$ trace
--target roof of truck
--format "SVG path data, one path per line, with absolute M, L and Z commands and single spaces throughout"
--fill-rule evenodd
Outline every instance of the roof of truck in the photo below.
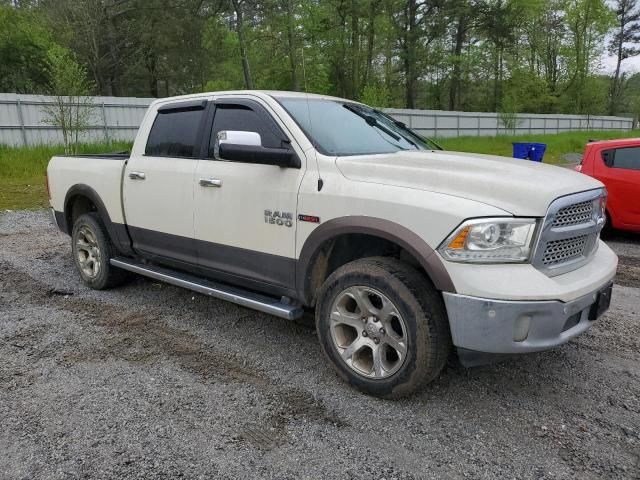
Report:
M 261 96 L 266 95 L 278 99 L 288 98 L 315 99 L 322 99 L 342 101 L 346 101 L 354 103 L 360 103 L 352 100 L 327 95 L 301 92 L 291 91 L 267 90 L 230 90 L 228 91 L 217 91 L 205 92 L 180 96 L 168 97 L 156 99 L 153 103 L 162 103 L 180 100 L 184 100 L 200 98 L 204 96 L 236 94 L 255 94 Z

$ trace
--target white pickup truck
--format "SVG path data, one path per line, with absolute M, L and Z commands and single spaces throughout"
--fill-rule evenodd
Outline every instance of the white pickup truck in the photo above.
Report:
M 315 309 L 317 331 L 323 351 L 341 377 L 366 393 L 391 398 L 403 396 L 434 379 L 444 367 L 453 345 L 462 364 L 469 366 L 485 363 L 500 355 L 539 351 L 558 346 L 588 329 L 608 307 L 618 258 L 598 237 L 604 220 L 606 193 L 601 182 L 569 170 L 527 161 L 492 156 L 446 152 L 377 109 L 339 98 L 286 92 L 240 91 L 199 94 L 153 101 L 141 125 L 130 155 L 55 156 L 47 166 L 50 201 L 56 226 L 72 237 L 73 258 L 84 283 L 95 289 L 114 287 L 133 272 L 292 320 L 302 315 L 305 309 Z

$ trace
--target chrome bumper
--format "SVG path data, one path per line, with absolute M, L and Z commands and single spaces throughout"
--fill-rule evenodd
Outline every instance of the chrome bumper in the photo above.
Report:
M 449 320 L 453 344 L 459 349 L 492 354 L 513 354 L 540 351 L 552 348 L 562 344 L 590 328 L 593 323 L 589 318 L 591 309 L 598 297 L 598 293 L 610 285 L 610 280 L 589 294 L 567 303 L 559 301 L 506 301 L 480 298 L 448 293 L 443 293 Z

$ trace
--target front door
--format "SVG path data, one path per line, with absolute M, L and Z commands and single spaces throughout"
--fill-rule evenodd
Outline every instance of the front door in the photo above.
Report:
M 259 133 L 262 146 L 276 148 L 291 145 L 282 127 L 264 106 L 253 99 L 225 99 L 216 101 L 207 158 L 199 160 L 196 172 L 197 184 L 194 196 L 195 206 L 195 233 L 197 254 L 201 267 L 212 273 L 223 273 L 232 282 L 258 288 L 272 286 L 293 290 L 295 283 L 295 245 L 297 197 L 306 162 L 301 156 L 302 168 L 283 168 L 279 166 L 223 160 L 215 157 L 215 143 L 219 131 L 238 131 Z
M 144 154 L 132 155 L 125 168 L 123 182 L 123 198 L 126 220 L 134 248 L 141 256 L 162 262 L 193 264 L 197 263 L 195 250 L 193 213 L 194 205 L 194 178 L 200 149 L 206 102 L 171 103 L 165 108 L 160 108 L 149 134 Z

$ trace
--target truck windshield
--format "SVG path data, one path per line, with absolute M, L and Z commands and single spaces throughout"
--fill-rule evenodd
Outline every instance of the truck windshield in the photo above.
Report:
M 339 156 L 393 153 L 403 150 L 427 150 L 442 149 L 436 143 L 419 135 L 398 121 L 380 111 L 360 104 L 335 100 L 311 98 L 278 98 L 278 100 L 304 131 L 322 154 Z

